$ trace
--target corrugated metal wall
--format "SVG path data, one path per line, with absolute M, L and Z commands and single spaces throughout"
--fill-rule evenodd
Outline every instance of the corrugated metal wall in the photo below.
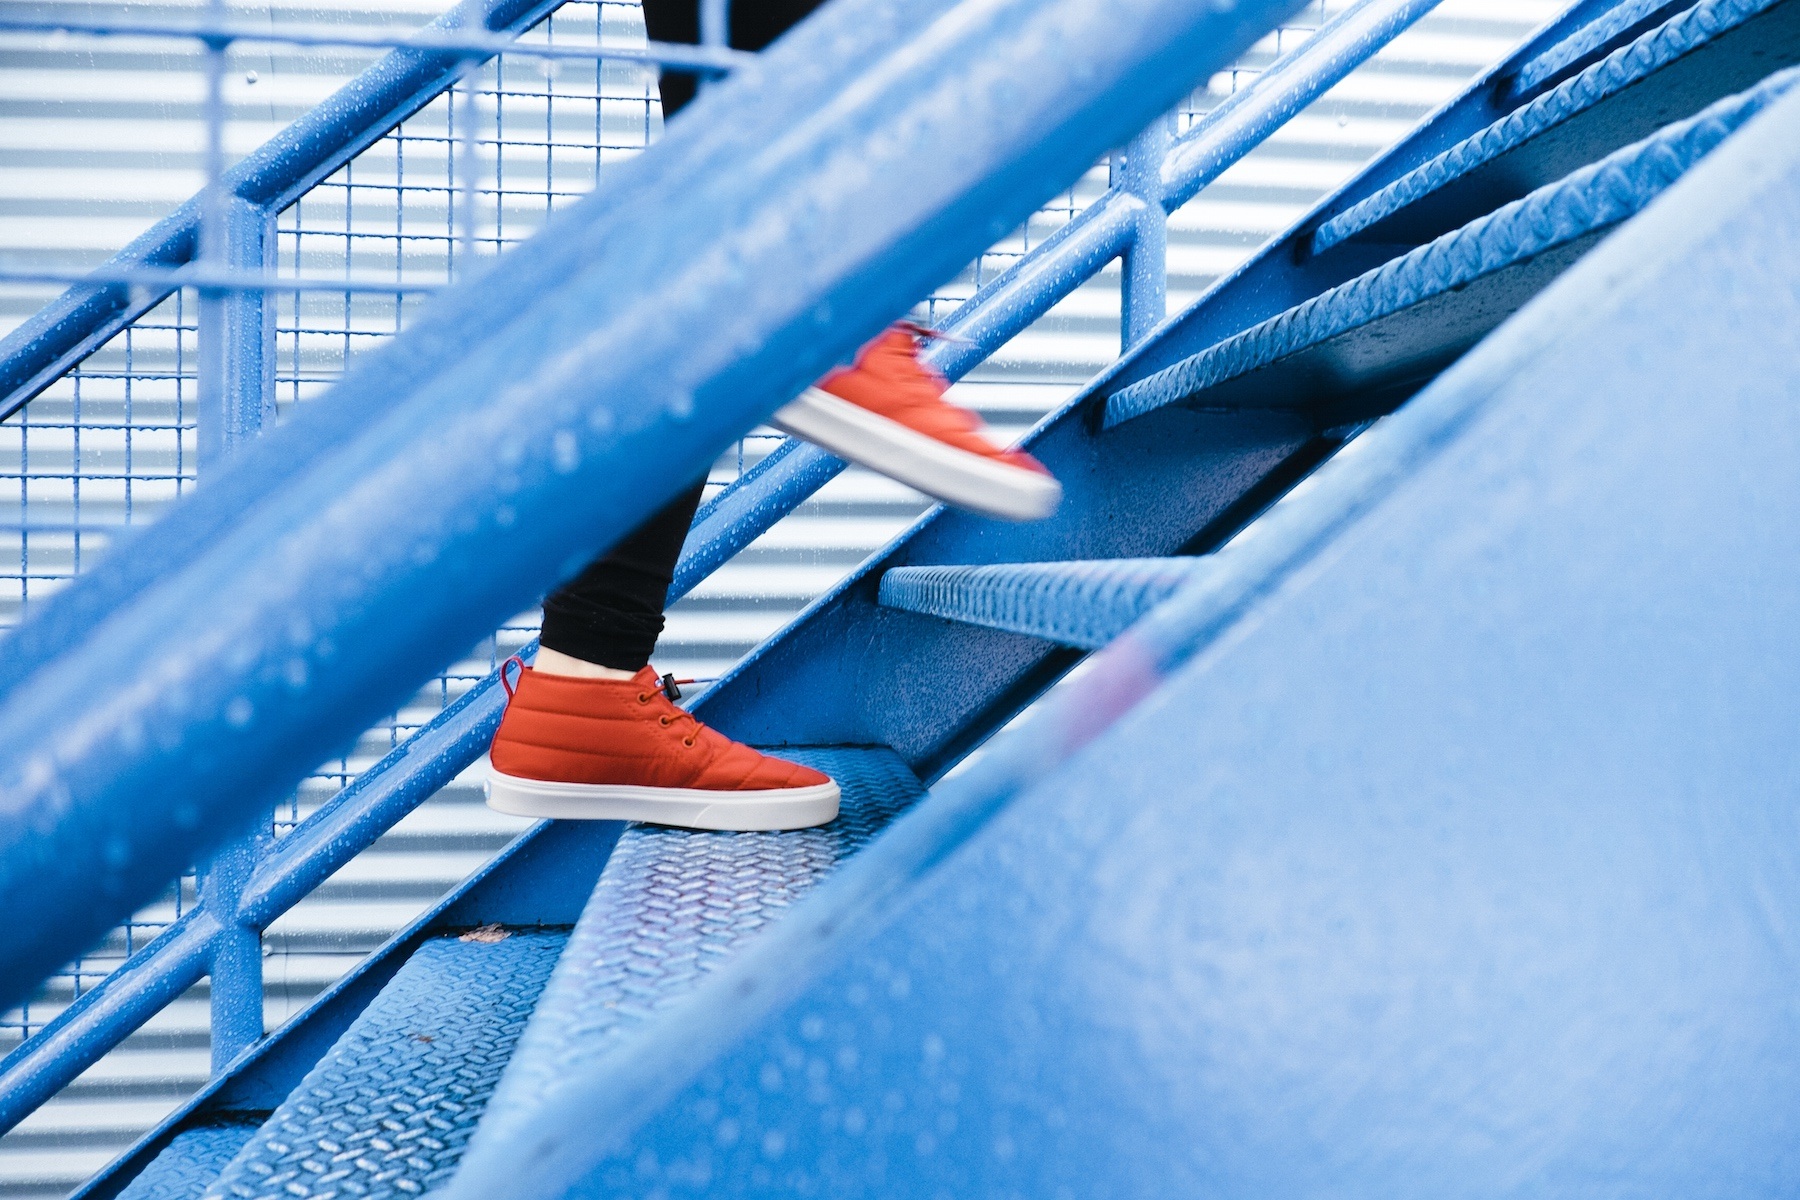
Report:
M 202 83 L 198 53 L 163 41 L 13 37 L 0 40 L 0 248 L 8 265 L 71 270 L 96 264 L 200 187 Z M 1172 218 L 1169 251 L 1171 312 L 1180 308 L 1561 6 L 1556 0 L 1450 0 Z M 268 933 L 269 1027 L 273 1027 L 501 846 L 521 825 L 487 811 L 473 771 L 417 812 Z M 627 69 L 546 72 L 512 60 L 488 73 L 474 109 L 487 172 L 479 236 L 494 243 L 527 233 L 545 208 L 592 185 L 595 171 L 654 137 L 661 124 L 644 76 Z M 916 493 L 851 470 L 673 608 L 658 666 L 682 676 L 712 678 L 925 509 Z M 0 1142 L 0 1196 L 62 1196 L 198 1086 L 207 1070 L 204 985 Z M 284 254 L 316 273 L 354 243 L 359 274 L 372 262 L 381 229 L 408 229 L 407 269 L 440 269 L 454 249 L 446 159 L 455 152 L 448 105 L 440 105 L 283 219 Z M 958 386 L 957 395 L 1007 433 L 1021 432 L 1118 353 L 1116 271 L 1080 290 Z M 228 82 L 233 155 L 261 143 L 373 59 L 366 54 L 234 51 Z M 282 403 L 316 392 L 353 352 L 402 324 L 412 302 L 314 299 L 282 308 Z M 528 634 L 529 615 L 399 715 L 313 781 L 281 817 L 290 821 L 328 794 L 343 772 L 360 769 Z M 382 5 L 234 6 L 234 14 L 259 21 L 416 27 L 440 13 L 442 0 L 393 0 Z M 1100 168 L 935 298 L 939 312 L 1106 188 L 1105 168 Z M 140 480 L 138 522 L 187 484 L 191 431 L 175 428 L 158 444 L 146 425 L 139 440 L 173 464 L 158 487 Z M 5 8 L 91 17 L 192 17 L 196 5 L 152 3 L 5 4 Z M 635 13 L 612 2 L 571 4 L 558 21 L 628 38 Z M 191 353 L 192 311 L 160 310 L 165 331 L 140 333 L 143 356 Z M 66 1004 L 76 981 L 60 980 L 29 1011 L 0 1021 L 1 1050 Z M 55 289 L 0 284 L 0 332 L 29 316 Z M 414 179 L 412 218 L 441 196 L 426 222 L 404 226 L 392 201 L 403 164 Z M 53 546 L 62 576 L 105 545 L 96 534 Z M 28 493 L 25 435 L 0 444 L 13 460 L 0 483 Z M 54 577 L 26 583 L 22 567 L 0 603 L 8 611 L 56 586 Z M 723 483 L 769 443 L 752 439 L 720 461 L 713 477 Z M 1301 15 L 1291 39 L 1345 3 L 1332 0 Z M 127 949 L 124 933 L 87 964 L 101 972 Z M 1194 101 L 1202 108 L 1240 81 L 1225 73 Z M 120 491 L 88 480 L 89 504 L 119 504 Z M 183 901 L 173 894 L 133 936 L 151 932 Z M 1250 73 L 1277 49 L 1273 37 L 1242 64 Z M 37 406 L 80 404 L 75 392 Z

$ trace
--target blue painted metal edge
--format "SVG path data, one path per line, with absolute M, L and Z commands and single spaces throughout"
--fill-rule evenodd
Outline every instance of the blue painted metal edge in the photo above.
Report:
M 923 566 L 894 568 L 881 576 L 878 598 L 881 605 L 945 619 L 1021 633 L 1084 649 L 1100 649 L 1198 573 L 1211 568 L 1209 558 L 1149 558 L 974 566 Z

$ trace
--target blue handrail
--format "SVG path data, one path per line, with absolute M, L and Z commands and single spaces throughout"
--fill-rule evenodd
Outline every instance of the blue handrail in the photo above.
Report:
M 28 618 L 20 630 L 66 628 L 60 610 L 96 615 L 50 663 L 0 698 L 0 809 L 0 899 L 19 934 L 0 947 L 0 1004 L 11 1004 L 225 835 L 239 828 L 437 667 L 595 552 L 593 530 L 628 530 L 740 436 L 1054 192 L 1292 9 L 1287 0 L 1196 7 L 1169 0 L 1001 0 L 942 22 L 946 0 L 840 0 L 698 101 L 709 119 L 679 122 L 655 149 L 620 167 L 615 192 L 576 203 L 483 274 L 438 296 L 418 321 L 287 423 L 239 452 L 217 477 Z M 178 560 L 163 559 L 161 544 L 231 515 L 230 529 Z
M 504 704 L 491 675 L 283 839 L 245 884 L 234 924 L 260 930 L 481 755 Z M 1172 146 L 1163 174 L 1163 208 L 1178 207 L 1297 112 L 1435 6 L 1436 0 L 1362 0 L 1270 66 L 1256 81 L 1210 112 Z M 149 983 L 163 970 L 186 986 L 205 973 L 206 956 L 189 961 L 196 935 L 184 927 L 152 942 L 131 964 L 89 992 L 0 1065 L 0 1130 L 11 1126 L 158 1010 Z M 935 343 L 932 352 L 945 373 L 959 377 L 1123 251 L 1144 202 L 1116 188 L 953 313 L 945 327 L 960 340 Z M 843 463 L 810 447 L 788 441 L 704 508 L 691 532 L 671 593 L 679 597 L 842 469 Z

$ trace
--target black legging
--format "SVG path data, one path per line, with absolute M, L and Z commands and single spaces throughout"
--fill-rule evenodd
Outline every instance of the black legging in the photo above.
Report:
M 680 551 L 702 495 L 704 479 L 680 495 L 545 600 L 541 642 L 544 647 L 603 666 L 633 672 L 646 665 L 664 626 L 663 609 Z M 728 44 L 741 50 L 760 51 L 819 6 L 825 0 L 735 0 L 730 9 Z M 642 0 L 647 32 L 651 41 L 693 43 L 699 42 L 699 0 Z M 694 76 L 669 72 L 658 83 L 666 122 L 697 94 Z

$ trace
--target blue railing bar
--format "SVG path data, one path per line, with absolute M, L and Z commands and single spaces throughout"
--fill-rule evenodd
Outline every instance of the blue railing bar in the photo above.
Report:
M 273 845 L 239 888 L 229 931 L 208 907 L 212 893 L 85 993 L 76 1002 L 0 1062 L 0 1134 L 4 1133 L 212 969 L 228 940 L 242 954 L 253 938 L 455 776 L 487 748 L 504 706 L 489 702 L 500 689 L 490 675 Z M 254 1009 L 240 1003 L 233 1011 L 235 1035 L 214 1042 L 214 1069 L 236 1057 L 262 1030 L 260 989 Z
M 1633 25 L 1653 15 L 1659 10 L 1676 8 L 1684 0 L 1622 0 L 1618 5 L 1562 41 L 1550 47 L 1523 65 L 1508 86 L 1509 98 L 1515 100 L 1534 90 L 1556 74 L 1598 49 Z
M 181 287 L 205 288 L 225 291 L 395 293 L 416 294 L 442 290 L 448 282 L 412 282 L 363 276 L 334 279 L 318 277 L 301 278 L 199 267 L 159 268 L 155 267 L 117 268 L 103 266 L 87 272 L 43 270 L 0 266 L 0 282 L 66 284 L 121 284 L 162 290 L 163 296 Z
M 116 548 L 74 587 L 49 598 L 8 641 L 64 626 L 66 612 L 99 617 L 61 647 L 52 666 L 10 683 L 0 713 L 0 807 L 18 818 L 0 825 L 0 904 L 21 933 L 0 943 L 0 1005 L 9 1005 L 117 921 L 226 831 L 275 798 L 442 664 L 644 517 L 742 435 L 968 261 L 1127 135 L 1173 104 L 1198 74 L 1223 64 L 1294 7 L 1291 0 L 1239 0 L 1227 10 L 1170 0 L 993 0 L 941 21 L 949 0 L 853 0 L 828 6 L 707 97 L 709 122 L 678 122 L 657 148 L 620 166 L 615 190 L 575 203 L 470 285 L 458 285 L 324 396 L 245 450 L 130 547 Z M 174 559 L 164 548 L 228 517 L 223 534 Z M 1080 62 L 1081 70 L 1046 71 L 1045 54 Z
M 236 919 L 247 926 L 263 930 L 462 771 L 486 750 L 504 707 L 504 696 L 495 676 L 490 674 L 278 841 L 257 868 L 243 890 Z M 534 651 L 535 642 L 523 652 L 528 659 Z
M 396 49 L 224 173 L 225 186 L 235 197 L 277 212 L 444 90 L 472 67 L 467 52 Z M 78 284 L 0 340 L 0 420 L 5 418 L 132 321 L 162 301 L 168 292 L 116 284 Z M 200 203 L 196 196 L 108 261 L 108 269 L 181 265 L 194 255 Z M 471 23 L 490 29 L 528 29 L 564 0 L 465 0 L 429 28 L 453 34 Z
M 502 53 L 551 59 L 634 61 L 707 76 L 724 76 L 755 56 L 751 53 L 719 46 L 653 42 L 638 46 L 569 45 L 518 41 L 511 35 L 480 36 L 474 35 L 445 36 L 428 33 L 408 35 L 327 27 L 281 27 L 238 25 L 227 22 L 75 21 L 63 19 L 37 19 L 0 16 L 0 33 L 70 33 L 91 36 L 122 36 L 193 40 L 224 46 L 239 42 L 316 47 L 399 49 L 491 56 Z
M 685 540 L 669 592 L 668 603 L 675 602 L 844 469 L 844 461 L 797 439 L 787 439 L 731 484 L 701 506 Z
M 45 1027 L 0 1060 L 0 1133 L 9 1130 L 206 974 L 220 926 L 203 908 L 189 911 L 99 983 L 79 997 Z
M 1308 40 L 1276 60 L 1247 87 L 1235 92 L 1197 120 L 1187 134 L 1173 144 L 1163 162 L 1163 207 L 1170 212 L 1184 204 L 1235 162 L 1432 10 L 1442 0 L 1364 0 L 1326 23 Z

